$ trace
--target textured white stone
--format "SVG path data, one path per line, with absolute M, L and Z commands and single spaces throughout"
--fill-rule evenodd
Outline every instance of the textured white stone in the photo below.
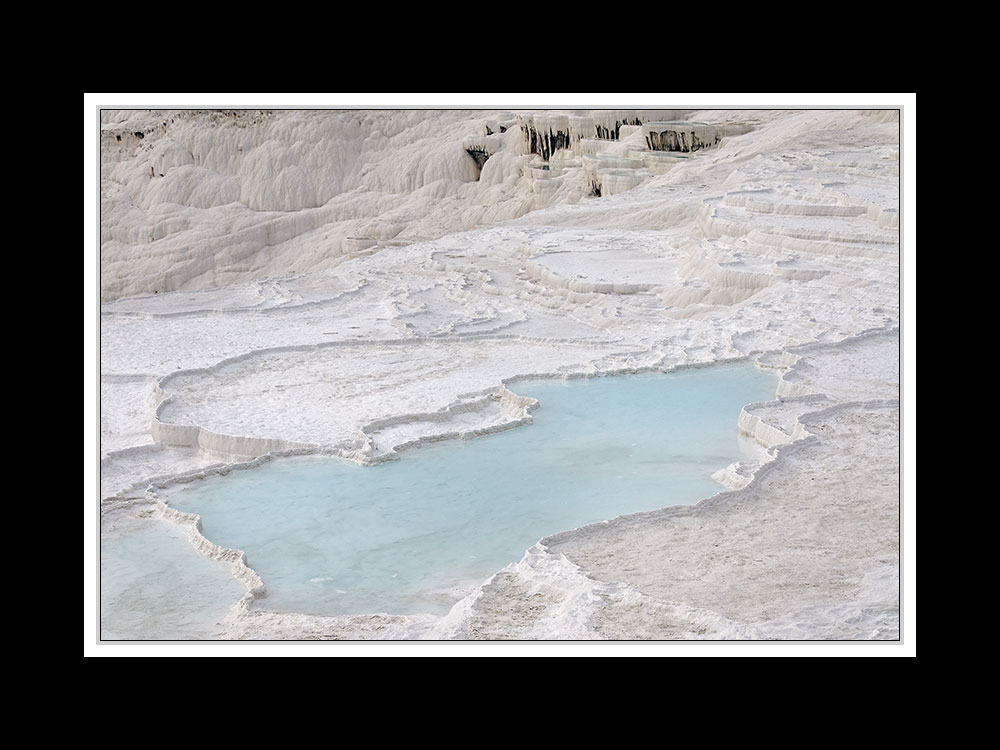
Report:
M 731 491 L 689 511 L 643 514 L 544 540 L 461 602 L 448 617 L 317 618 L 259 613 L 252 604 L 264 585 L 249 568 L 239 574 L 249 590 L 226 624 L 231 638 L 432 638 L 615 639 L 892 638 L 898 637 L 898 524 L 898 463 L 891 442 L 899 430 L 899 125 L 892 111 L 707 111 L 689 117 L 728 134 L 710 148 L 679 156 L 643 151 L 641 127 L 620 125 L 618 142 L 594 136 L 643 112 L 374 111 L 106 112 L 101 125 L 101 491 L 104 508 L 117 508 L 168 481 L 246 466 L 289 452 L 329 452 L 364 463 L 386 460 L 412 443 L 507 429 L 530 419 L 532 403 L 516 394 L 519 378 L 535 375 L 574 377 L 701 365 L 749 357 L 783 375 L 773 403 L 747 405 L 732 423 L 768 451 L 761 463 L 720 468 L 717 478 Z M 755 593 L 777 603 L 768 609 L 753 603 L 750 589 L 725 601 L 705 590 L 730 576 L 741 581 L 765 557 L 772 575 Z M 551 153 L 547 170 L 525 147 L 521 125 L 570 132 L 568 148 Z M 808 502 L 803 471 L 818 471 L 845 493 L 835 519 Z M 197 522 L 157 505 L 163 515 L 191 526 L 194 542 L 206 555 L 239 563 L 239 552 L 219 549 L 197 534 Z M 481 173 L 466 148 L 477 143 L 491 151 Z M 704 544 L 724 537 L 727 557 L 709 558 Z M 819 551 L 812 558 L 783 551 L 789 542 Z M 614 186 L 592 198 L 591 181 Z M 840 554 L 820 554 L 847 538 Z

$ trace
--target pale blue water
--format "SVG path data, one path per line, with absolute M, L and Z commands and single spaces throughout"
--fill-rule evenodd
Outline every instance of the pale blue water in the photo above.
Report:
M 260 467 L 191 483 L 167 498 L 171 506 L 202 515 L 205 537 L 223 546 L 243 549 L 270 592 L 260 603 L 265 609 L 317 614 L 446 612 L 458 599 L 502 567 L 521 558 L 525 550 L 546 535 L 625 514 L 679 504 L 690 504 L 723 490 L 710 474 L 751 454 L 752 447 L 738 436 L 737 419 L 743 404 L 774 398 L 777 377 L 743 363 L 680 371 L 592 379 L 531 381 L 512 384 L 511 390 L 540 400 L 532 425 L 473 439 L 435 443 L 405 451 L 400 460 L 368 468 L 325 456 L 278 459 Z
M 100 619 L 102 640 L 168 640 L 211 639 L 219 634 L 219 622 L 246 591 L 245 586 L 235 579 L 229 566 L 201 555 L 189 542 L 186 528 L 169 521 L 133 518 L 120 520 L 113 529 L 102 529 L 100 555 Z

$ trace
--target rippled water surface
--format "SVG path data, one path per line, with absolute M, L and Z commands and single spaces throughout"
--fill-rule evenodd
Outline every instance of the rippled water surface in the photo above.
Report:
M 102 530 L 100 564 L 101 640 L 198 640 L 215 638 L 220 630 L 219 623 L 233 605 L 246 591 L 245 586 L 234 579 L 229 566 L 201 555 L 189 542 L 186 528 L 166 520 L 132 518 L 110 523 Z
M 405 451 L 402 459 L 368 468 L 325 456 L 278 459 L 262 466 L 188 484 L 168 497 L 170 505 L 202 516 L 205 537 L 222 546 L 243 549 L 270 592 L 259 604 L 266 609 L 317 614 L 446 612 L 458 599 L 499 569 L 521 558 L 525 550 L 545 535 L 622 515 L 677 504 L 690 504 L 723 490 L 710 474 L 733 462 L 759 454 L 737 432 L 737 418 L 744 403 L 773 399 L 778 378 L 745 363 L 678 371 L 592 379 L 523 381 L 510 386 L 514 392 L 540 400 L 532 425 L 473 439 L 434 443 Z

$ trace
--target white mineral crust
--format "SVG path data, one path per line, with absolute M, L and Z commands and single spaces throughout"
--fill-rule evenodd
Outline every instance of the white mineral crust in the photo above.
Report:
M 249 592 L 206 637 L 222 639 L 899 639 L 900 630 L 900 371 L 899 120 L 897 111 L 322 111 L 141 111 L 103 111 L 100 130 L 100 489 L 104 516 L 150 508 L 190 528 L 201 553 L 228 560 Z M 531 402 L 517 395 L 518 376 L 549 374 L 573 376 L 697 365 L 748 357 L 783 376 L 773 402 L 749 405 L 732 422 L 768 450 L 764 463 L 719 468 L 720 494 L 693 506 L 628 516 L 543 538 L 517 563 L 494 574 L 442 618 L 394 616 L 313 617 L 265 612 L 254 606 L 261 583 L 238 555 L 204 542 L 191 519 L 170 510 L 146 491 L 174 479 L 230 468 L 283 452 L 331 453 L 364 463 L 383 460 L 412 442 L 504 429 L 530 419 Z M 651 151 L 639 123 L 699 122 L 699 139 L 726 135 L 696 152 Z M 531 150 L 531 133 L 545 133 L 548 162 Z M 469 148 L 487 155 L 481 171 Z

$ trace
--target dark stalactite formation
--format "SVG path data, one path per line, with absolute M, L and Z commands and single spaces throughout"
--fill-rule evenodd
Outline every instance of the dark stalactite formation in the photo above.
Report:
M 538 131 L 531 125 L 526 124 L 521 127 L 529 153 L 540 155 L 544 161 L 548 161 L 553 153 L 557 150 L 569 148 L 571 143 L 570 134 L 561 130 L 554 132 L 550 129 L 546 131 Z
M 613 130 L 603 125 L 596 125 L 596 137 L 600 139 L 609 140 L 620 140 L 620 130 L 622 125 L 627 125 L 642 126 L 641 119 L 636 118 L 632 120 L 616 121 L 616 122 Z
M 481 171 L 486 162 L 491 155 L 483 149 L 473 148 L 468 148 L 467 152 L 476 162 L 478 168 Z
M 717 133 L 711 141 L 704 141 L 699 138 L 694 131 L 686 131 L 678 129 L 669 129 L 664 131 L 648 133 L 646 137 L 647 149 L 654 151 L 691 152 L 717 145 L 721 140 L 721 136 Z
M 567 149 L 571 147 L 573 138 L 570 132 L 559 130 L 545 130 L 537 129 L 533 123 L 522 123 L 522 132 L 527 153 L 539 155 L 544 161 L 548 161 L 554 152 L 561 149 Z M 613 129 L 602 125 L 595 125 L 595 134 L 598 139 L 609 140 L 619 140 L 622 125 L 630 125 L 641 126 L 643 122 L 638 118 L 616 121 Z

